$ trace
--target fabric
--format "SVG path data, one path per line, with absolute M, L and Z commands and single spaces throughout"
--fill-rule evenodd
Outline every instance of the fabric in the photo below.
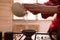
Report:
M 58 12 L 60 15 L 60 5 L 58 5 Z
M 54 0 L 50 0 L 54 5 L 58 5 L 58 12 L 57 15 L 55 17 L 54 20 L 52 20 L 51 24 L 50 24 L 49 30 L 48 30 L 49 36 L 50 36 L 51 40 L 55 40 L 52 38 L 52 34 L 60 32 L 60 1 L 59 0 L 55 0 L 55 1 Z M 59 40 L 59 37 L 56 39 Z M 54 31 L 57 31 L 57 32 L 54 32 Z M 55 30 L 53 31 L 53 30 Z M 53 1 L 54 1 L 54 2 Z
M 47 5 L 52 5 L 54 4 L 50 1 L 49 1 L 43 4 Z
M 58 5 L 58 0 L 48 0 L 51 1 L 54 5 Z
M 52 30 L 54 29 L 60 31 L 60 18 L 58 14 L 57 14 L 53 21 L 52 22 L 49 29 Z
M 55 15 L 51 13 L 52 14 L 48 13 L 50 14 L 46 14 L 42 13 L 41 16 L 42 14 L 42 18 L 46 19 L 47 18 L 50 16 L 51 16 Z
M 49 29 L 51 30 L 56 29 L 58 31 L 60 31 L 60 5 L 58 3 L 58 12 L 56 16 L 52 22 Z
M 54 20 L 52 20 L 49 30 L 54 30 L 54 29 L 58 31 L 60 31 L 60 5 L 59 5 L 60 4 L 60 1 L 59 0 L 50 0 L 50 2 L 45 3 L 46 5 L 52 5 L 53 7 L 54 5 L 58 5 L 58 12 L 55 18 L 54 18 Z M 42 16 L 43 18 L 46 18 L 50 16 L 53 16 L 54 14 L 44 14 L 42 13 Z M 53 1 L 55 1 L 53 2 Z M 52 3 L 51 3 L 52 2 Z M 59 3 L 59 4 L 58 3 Z
M 53 16 L 55 14 L 51 13 L 45 13 L 47 14 L 41 13 L 43 19 L 44 18 L 45 19 L 49 17 L 49 16 Z M 48 5 L 52 6 L 54 4 L 50 1 L 47 2 L 43 4 Z

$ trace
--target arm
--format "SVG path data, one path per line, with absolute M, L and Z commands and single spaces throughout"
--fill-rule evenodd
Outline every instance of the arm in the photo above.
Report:
M 58 7 L 56 6 L 51 6 L 40 4 L 23 4 L 25 8 L 34 14 L 37 13 L 35 14 L 41 13 L 42 17 L 46 19 L 47 17 L 51 16 L 55 15 L 53 14 L 58 12 Z
M 37 12 L 41 13 L 45 13 L 43 14 L 48 13 L 57 13 L 58 11 L 58 7 L 56 6 L 51 6 L 43 5 L 35 4 L 37 5 L 33 4 L 24 4 L 24 7 L 31 12 L 35 12 L 39 13 Z
M 46 6 L 40 6 L 39 11 L 46 13 L 57 13 L 58 11 L 58 10 L 57 6 L 48 6 L 44 5 Z

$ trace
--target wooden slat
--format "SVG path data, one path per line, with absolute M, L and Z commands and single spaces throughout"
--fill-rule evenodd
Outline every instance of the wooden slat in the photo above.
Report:
M 12 0 L 0 0 L 0 3 L 12 3 Z
M 12 4 L 12 0 L 0 0 L 0 31 L 2 31 L 4 37 L 4 32 L 9 32 L 10 31 L 11 33 L 12 29 L 12 13 L 11 8 Z

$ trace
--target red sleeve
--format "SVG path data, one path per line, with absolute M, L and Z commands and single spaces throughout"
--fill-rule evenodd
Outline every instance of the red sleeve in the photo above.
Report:
M 60 5 L 58 5 L 58 14 L 60 14 Z
M 50 1 L 49 1 L 43 4 L 47 5 L 52 5 L 54 4 Z
M 45 13 L 40 14 L 43 16 L 41 17 L 45 19 L 48 18 L 50 16 L 51 16 L 55 15 L 51 13 L 43 14 Z

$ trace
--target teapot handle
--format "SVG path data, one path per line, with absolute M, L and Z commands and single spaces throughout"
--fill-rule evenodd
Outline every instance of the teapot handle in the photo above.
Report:
M 49 30 L 49 38 L 50 36 L 51 40 L 55 40 L 52 35 L 56 35 L 57 34 L 57 30 Z

